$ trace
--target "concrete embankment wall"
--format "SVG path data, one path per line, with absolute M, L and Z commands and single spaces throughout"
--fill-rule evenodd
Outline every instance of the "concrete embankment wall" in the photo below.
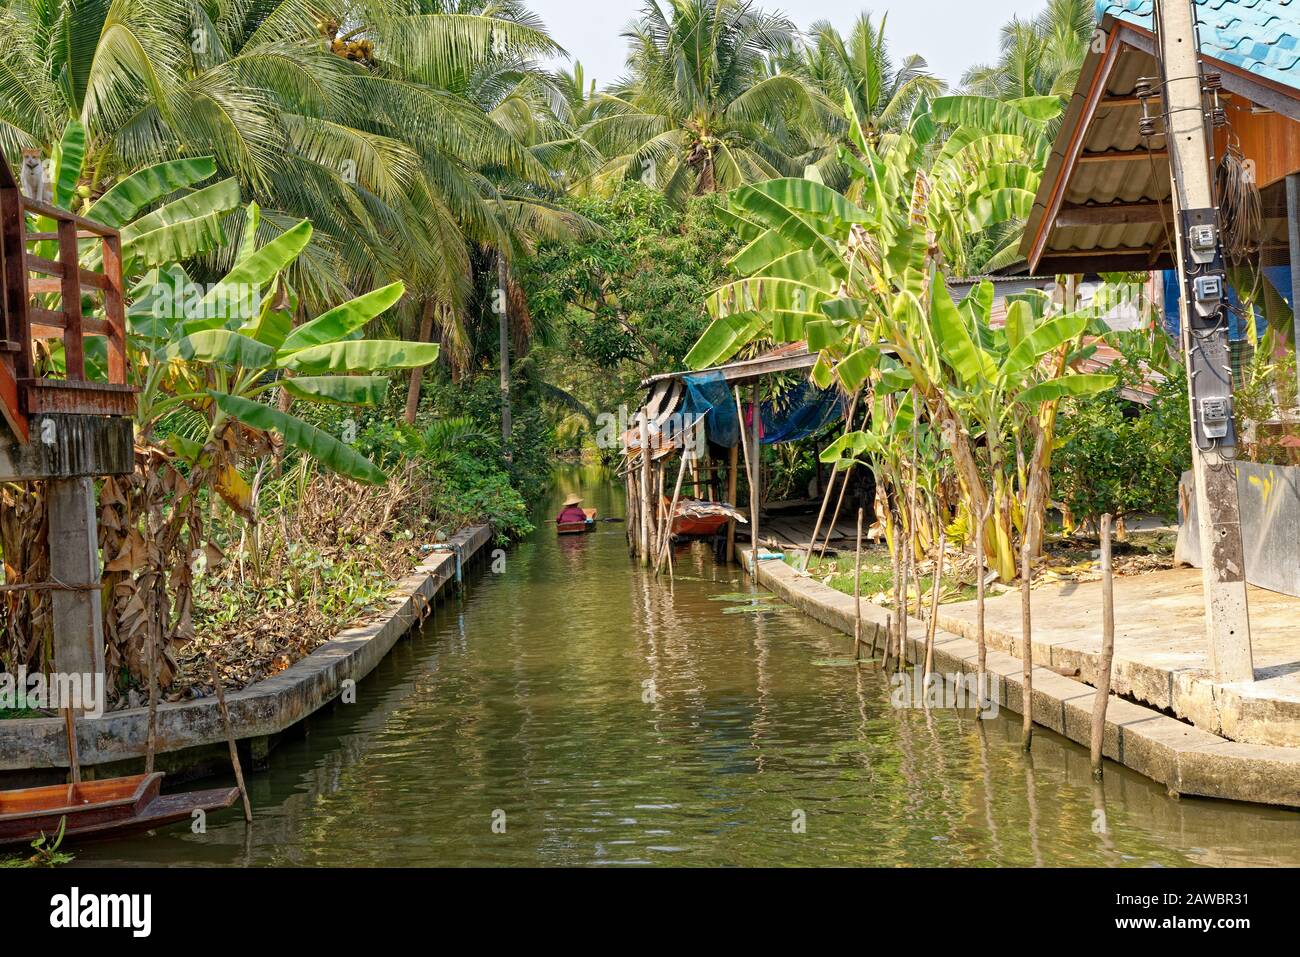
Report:
M 386 607 L 367 623 L 347 630 L 278 675 L 226 696 L 234 732 L 253 767 L 260 765 L 279 738 L 337 700 L 350 682 L 360 682 L 381 662 L 398 641 L 427 618 L 435 603 L 457 585 L 459 565 L 462 569 L 491 542 L 490 529 L 482 525 L 462 532 L 450 541 L 457 551 L 435 553 L 396 586 Z M 159 769 L 181 778 L 230 767 L 227 740 L 216 698 L 160 704 L 157 716 Z M 58 718 L 0 720 L 0 787 L 64 781 L 68 762 L 64 721 Z M 148 712 L 145 707 L 106 714 L 100 719 L 79 719 L 77 733 L 79 758 L 86 778 L 105 777 L 140 769 L 147 748 Z
M 1300 749 L 1233 742 L 1143 706 L 1112 696 L 1108 705 L 1104 741 L 1104 756 L 1167 786 L 1172 793 L 1300 808 Z M 1032 716 L 1035 723 L 1087 747 L 1090 741 L 1094 688 L 1045 668 L 1035 667 L 1033 674 Z M 800 574 L 782 561 L 767 561 L 758 563 L 757 582 L 819 622 L 851 635 L 855 630 L 855 606 L 853 598 Z M 987 669 L 997 677 L 998 705 L 1020 714 L 1024 714 L 1023 665 L 1018 657 L 988 648 Z M 978 647 L 974 641 L 940 630 L 935 641 L 935 672 L 942 674 L 967 674 L 977 671 Z M 889 617 L 885 609 L 863 601 L 863 641 L 883 647 Z M 909 618 L 907 658 L 914 662 L 924 657 L 925 624 Z M 748 550 L 742 551 L 742 561 L 749 567 Z

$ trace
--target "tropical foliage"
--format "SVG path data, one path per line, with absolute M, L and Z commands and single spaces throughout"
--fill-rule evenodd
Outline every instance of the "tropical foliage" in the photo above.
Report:
M 969 529 L 993 502 L 986 538 L 990 558 L 1004 580 L 1016 577 L 1015 544 L 1041 527 L 1055 407 L 1064 397 L 1090 394 L 1114 384 L 1108 377 L 1073 374 L 1069 362 L 1092 318 L 1088 313 L 1058 314 L 1044 296 L 1014 302 L 1004 328 L 992 327 L 993 286 L 982 282 L 958 304 L 947 289 L 951 271 L 963 262 L 964 237 L 1022 217 L 1037 171 L 1003 151 L 1010 142 L 1022 145 L 1053 117 L 1052 106 L 1040 98 L 1008 104 L 962 96 L 920 105 L 908 129 L 883 156 L 867 141 L 851 103 L 847 111 L 857 154 L 843 153 L 861 180 L 862 206 L 812 179 L 782 179 L 740 188 L 730 196 L 729 213 L 745 246 L 730 264 L 742 278 L 717 290 L 708 303 L 715 320 L 687 358 L 692 367 L 714 366 L 757 338 L 782 343 L 805 340 L 820 356 L 812 378 L 823 387 L 836 383 L 848 394 L 866 393 L 886 421 L 904 422 L 903 409 L 918 421 L 910 436 L 901 431 L 848 433 L 825 457 L 840 466 L 872 452 L 878 466 L 892 456 L 912 462 L 909 476 L 893 475 L 894 507 L 905 539 L 918 545 L 936 537 L 932 516 L 944 480 L 938 463 L 952 461 L 961 498 L 956 511 Z M 934 164 L 926 156 L 942 122 L 958 127 Z M 925 485 L 933 502 L 921 509 L 898 492 L 907 484 Z M 898 446 L 928 444 L 924 454 L 902 455 Z M 961 156 L 962 176 L 952 172 L 953 156 Z
M 605 159 L 589 180 L 596 186 L 631 178 L 662 190 L 673 202 L 799 171 L 822 158 L 828 148 L 816 144 L 832 105 L 810 81 L 797 73 L 771 72 L 770 60 L 792 53 L 797 32 L 789 18 L 759 9 L 751 0 L 648 0 L 641 15 L 625 35 L 631 45 L 628 78 L 597 99 L 594 119 L 583 129 L 583 136 Z

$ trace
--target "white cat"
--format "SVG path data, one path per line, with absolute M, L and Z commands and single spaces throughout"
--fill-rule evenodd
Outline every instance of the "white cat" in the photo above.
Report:
M 22 153 L 22 162 L 20 176 L 20 185 L 23 196 L 48 204 L 53 202 L 52 186 L 46 165 L 38 149 L 24 149 Z

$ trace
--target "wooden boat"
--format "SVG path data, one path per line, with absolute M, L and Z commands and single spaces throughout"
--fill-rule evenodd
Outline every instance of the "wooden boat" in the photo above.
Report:
M 575 535 L 588 533 L 594 530 L 597 514 L 597 509 L 584 509 L 587 519 L 583 522 L 577 522 L 557 523 L 557 531 L 559 535 Z
M 708 538 L 714 536 L 724 529 L 731 519 L 726 515 L 714 515 L 699 517 L 680 515 L 675 518 L 672 528 L 673 535 L 680 537 L 697 537 Z
M 134 776 L 18 790 L 0 791 L 0 846 L 30 842 L 45 834 L 51 838 L 59 832 L 60 822 L 66 818 L 65 838 L 100 836 L 152 829 L 191 818 L 195 809 L 208 812 L 229 808 L 239 797 L 238 787 L 161 796 L 162 773 Z

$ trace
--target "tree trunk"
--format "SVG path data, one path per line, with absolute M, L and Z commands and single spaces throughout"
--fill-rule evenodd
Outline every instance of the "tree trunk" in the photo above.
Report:
M 406 406 L 404 420 L 408 425 L 414 425 L 417 417 L 422 388 L 423 368 L 413 368 L 410 373 Z M 426 299 L 423 304 L 423 308 L 418 337 L 417 341 L 424 344 L 430 340 L 433 327 L 435 304 L 432 299 Z

